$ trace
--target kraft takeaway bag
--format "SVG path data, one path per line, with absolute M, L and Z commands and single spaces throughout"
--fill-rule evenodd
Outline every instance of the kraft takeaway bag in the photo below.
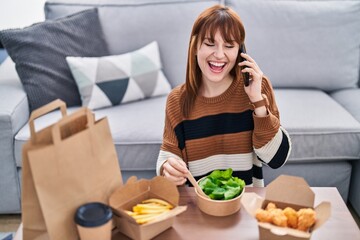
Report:
M 83 204 L 90 202 L 101 202 L 108 204 L 109 197 L 114 190 L 122 185 L 122 179 L 120 169 L 107 118 L 95 121 L 90 109 L 82 108 L 67 116 L 65 103 L 60 100 L 56 100 L 36 110 L 31 114 L 29 122 L 31 139 L 23 146 L 22 191 L 22 205 L 23 239 L 30 240 L 35 239 L 68 240 L 79 239 L 74 220 L 76 209 Z M 34 120 L 58 108 L 62 111 L 62 118 L 57 122 L 39 131 L 35 131 Z

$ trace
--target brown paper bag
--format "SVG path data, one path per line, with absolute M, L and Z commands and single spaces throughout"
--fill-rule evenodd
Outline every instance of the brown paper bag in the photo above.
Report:
M 109 197 L 114 190 L 122 185 L 122 179 L 116 153 L 106 117 L 95 122 L 92 113 L 87 108 L 83 108 L 66 117 L 65 103 L 59 101 L 55 101 L 33 112 L 30 119 L 31 138 L 23 148 L 23 186 L 22 203 L 23 233 L 24 239 L 65 239 L 70 240 L 78 238 L 74 217 L 76 209 L 81 205 L 88 202 L 98 201 L 108 204 Z M 60 108 L 64 117 L 58 122 L 40 131 L 34 132 L 34 119 L 56 108 Z

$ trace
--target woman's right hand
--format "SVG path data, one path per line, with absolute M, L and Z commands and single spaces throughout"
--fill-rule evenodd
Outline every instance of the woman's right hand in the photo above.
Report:
M 177 185 L 183 185 L 186 181 L 186 175 L 189 171 L 184 161 L 174 158 L 171 157 L 167 159 L 167 160 L 163 165 L 163 170 L 162 175 L 169 180 L 173 182 Z

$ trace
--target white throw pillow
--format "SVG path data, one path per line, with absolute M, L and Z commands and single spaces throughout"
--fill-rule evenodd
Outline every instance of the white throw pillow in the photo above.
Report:
M 162 68 L 158 46 L 157 42 L 152 42 L 144 47 L 135 51 L 119 55 L 99 57 L 67 57 L 66 59 L 70 69 L 79 89 L 80 94 L 82 101 L 82 105 L 91 109 L 95 109 L 118 105 L 124 103 L 167 94 L 171 91 L 171 86 L 161 70 Z

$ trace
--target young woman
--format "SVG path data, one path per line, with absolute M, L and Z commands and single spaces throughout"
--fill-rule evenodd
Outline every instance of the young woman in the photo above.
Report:
M 232 9 L 220 5 L 216 5 L 203 11 L 195 21 L 191 34 L 188 55 L 186 83 L 175 88 L 169 95 L 167 101 L 165 125 L 162 144 L 157 163 L 157 174 L 165 177 L 180 186 L 186 182 L 185 174 L 189 171 L 198 179 L 208 174 L 215 169 L 233 168 L 233 175 L 243 179 L 249 186 L 264 186 L 262 171 L 262 164 L 266 164 L 272 168 L 279 168 L 287 161 L 291 148 L 290 139 L 287 133 L 280 125 L 279 113 L 270 81 L 265 77 L 256 62 L 248 55 L 240 52 L 241 47 L 244 43 L 245 35 L 244 27 L 238 15 Z M 248 86 L 244 85 L 243 73 L 248 73 L 250 77 L 250 82 Z

